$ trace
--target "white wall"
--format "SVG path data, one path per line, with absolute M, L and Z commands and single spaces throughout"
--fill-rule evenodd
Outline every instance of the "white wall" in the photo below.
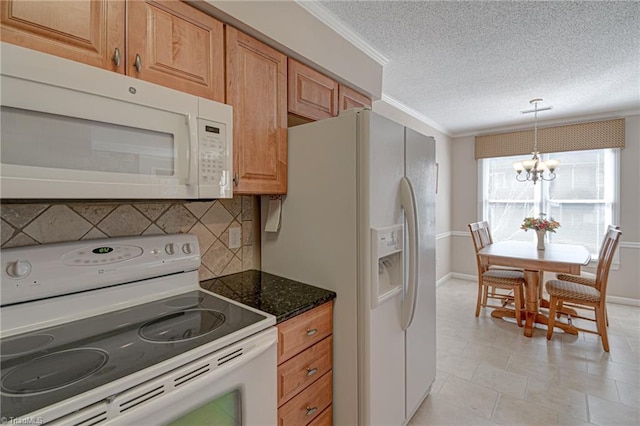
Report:
M 623 233 L 619 247 L 620 263 L 611 269 L 607 294 L 612 301 L 623 301 L 640 304 L 640 168 L 640 115 L 626 116 L 626 146 L 622 151 L 620 162 L 620 219 L 619 224 Z M 466 225 L 479 219 L 478 212 L 477 163 L 474 157 L 474 138 L 471 136 L 452 139 L 452 159 L 456 171 L 452 179 L 452 228 L 454 236 L 452 243 L 452 269 L 454 273 L 473 275 L 477 273 L 471 239 Z

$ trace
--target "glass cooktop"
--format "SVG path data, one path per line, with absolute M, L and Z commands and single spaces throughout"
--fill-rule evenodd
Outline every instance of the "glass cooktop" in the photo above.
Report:
M 0 340 L 0 417 L 18 417 L 119 379 L 221 338 L 263 320 L 264 316 L 204 292 L 196 290 L 176 296 L 52 327 L 10 337 Z

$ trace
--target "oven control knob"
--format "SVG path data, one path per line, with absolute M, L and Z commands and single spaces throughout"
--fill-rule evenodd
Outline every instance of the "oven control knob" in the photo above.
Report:
M 173 243 L 167 243 L 165 247 L 165 252 L 170 255 L 174 255 L 175 253 L 175 244 Z
M 193 249 L 191 243 L 187 243 L 182 246 L 182 249 L 185 254 L 191 254 L 193 253 Z
M 31 271 L 32 267 L 30 263 L 26 260 L 16 260 L 18 261 L 9 262 L 7 266 L 6 271 L 7 275 L 12 278 L 23 278 L 27 276 Z

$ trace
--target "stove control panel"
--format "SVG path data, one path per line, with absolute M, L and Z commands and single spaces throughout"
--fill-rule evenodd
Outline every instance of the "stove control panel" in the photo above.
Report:
M 47 244 L 6 249 L 2 250 L 1 288 L 3 305 L 67 294 L 158 277 L 170 274 L 197 270 L 200 265 L 200 254 L 197 236 L 189 234 L 172 234 L 152 236 L 118 238 Z
M 84 247 L 66 254 L 61 259 L 63 263 L 70 266 L 79 266 L 98 265 L 111 264 L 126 261 L 143 255 L 143 248 L 129 245 L 120 245 L 114 244 L 95 247 Z

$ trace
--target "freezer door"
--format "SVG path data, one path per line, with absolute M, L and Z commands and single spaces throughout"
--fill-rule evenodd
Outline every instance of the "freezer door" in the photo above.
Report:
M 404 126 L 369 111 L 361 111 L 360 116 L 360 192 L 360 221 L 361 231 L 359 259 L 361 263 L 359 304 L 362 331 L 360 375 L 360 425 L 401 425 L 405 417 L 404 335 L 401 325 L 402 292 L 372 307 L 371 298 L 371 271 L 378 271 L 371 258 L 371 228 L 403 225 L 403 215 L 400 203 L 400 182 L 404 174 Z
M 436 369 L 435 290 L 435 140 L 406 127 L 405 132 L 405 176 L 412 184 L 416 200 L 418 228 L 418 286 L 412 322 L 405 332 L 406 380 L 406 422 L 410 419 L 426 396 L 435 378 Z

